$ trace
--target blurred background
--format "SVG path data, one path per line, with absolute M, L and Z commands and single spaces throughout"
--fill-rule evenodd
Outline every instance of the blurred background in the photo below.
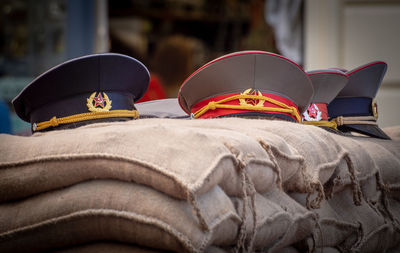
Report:
M 50 68 L 69 59 L 93 53 L 112 52 L 129 55 L 143 62 L 148 68 L 152 76 L 149 89 L 142 101 L 172 97 L 176 97 L 180 84 L 195 70 L 210 60 L 225 54 L 241 50 L 261 50 L 281 54 L 296 62 L 306 70 L 335 67 L 352 69 L 371 61 L 382 60 L 388 63 L 388 71 L 377 97 L 379 109 L 379 125 L 383 127 L 400 124 L 400 116 L 397 109 L 400 105 L 400 33 L 400 0 L 394 0 L 194 0 L 11 0 L 0 0 L 0 133 L 27 134 L 31 125 L 19 119 L 13 111 L 11 100 L 36 77 Z

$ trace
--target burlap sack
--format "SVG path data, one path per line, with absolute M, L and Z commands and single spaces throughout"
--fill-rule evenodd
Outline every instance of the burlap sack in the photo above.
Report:
M 242 218 L 244 222 L 240 230 L 237 243 L 239 252 L 291 252 L 290 245 L 312 235 L 316 222 L 316 218 L 315 214 L 307 210 L 282 191 L 276 187 L 263 195 L 256 193 L 253 199 L 251 196 L 246 200 L 235 198 L 231 198 L 236 208 L 238 213 Z
M 396 238 L 396 233 L 391 230 L 400 231 L 399 221 L 393 211 L 397 210 L 391 206 L 390 198 L 400 199 L 400 178 L 399 174 L 400 164 L 400 142 L 396 141 L 362 137 L 354 137 L 352 138 L 343 138 L 341 142 L 343 146 L 352 147 L 351 158 L 354 163 L 354 167 L 357 168 L 357 175 L 360 186 L 360 190 L 363 200 L 368 205 L 376 211 L 380 216 L 384 218 L 388 226 L 381 228 L 388 230 L 384 232 L 379 231 L 379 234 L 384 234 L 381 241 L 376 234 L 375 238 L 378 238 L 376 243 L 386 243 L 385 247 L 391 248 L 394 245 L 390 244 L 399 242 L 398 238 L 389 239 L 392 235 Z M 367 246 L 360 245 L 360 249 L 364 247 L 368 248 L 371 247 L 367 244 Z M 353 196 L 355 193 L 355 187 L 353 187 Z M 338 183 L 343 180 L 337 180 Z M 364 153 L 368 155 L 361 155 Z
M 302 206 L 284 192 L 275 187 L 268 192 L 262 195 L 257 193 L 253 196 L 248 196 L 248 199 L 238 198 L 231 198 L 232 201 L 244 223 L 241 225 L 238 237 L 237 250 L 240 252 L 293 252 L 287 247 L 292 244 L 300 241 L 307 237 L 311 236 L 316 225 L 317 217 L 314 213 Z
M 85 244 L 86 245 L 73 246 L 59 250 L 51 251 L 51 253 L 150 253 L 165 252 L 161 250 L 155 250 L 134 245 L 127 244 L 123 243 L 113 242 L 93 242 L 95 243 Z
M 358 140 L 373 159 L 379 169 L 379 171 L 376 176 L 379 184 L 378 186 L 382 192 L 389 196 L 393 197 L 400 200 L 400 141 L 383 140 L 379 139 L 367 138 L 360 138 Z
M 353 202 L 359 205 L 364 193 L 367 202 L 376 202 L 383 195 L 390 195 L 399 199 L 400 181 L 400 141 L 392 140 L 384 140 L 367 137 L 351 137 L 333 133 L 317 127 L 279 121 L 238 119 L 222 119 L 186 122 L 185 124 L 198 125 L 203 127 L 229 129 L 239 131 L 260 142 L 263 148 L 268 148 L 272 151 L 271 160 L 277 162 L 278 166 L 277 170 L 282 176 L 285 191 L 292 191 L 313 193 L 315 191 L 319 193 L 305 204 L 308 208 L 317 208 L 320 201 L 335 192 L 339 192 L 349 185 L 353 192 Z M 377 186 L 380 190 L 376 192 Z
M 359 231 L 360 224 L 356 222 L 351 221 L 349 222 L 342 219 L 341 215 L 336 213 L 336 212 L 325 199 L 321 204 L 320 208 L 312 210 L 318 218 L 317 222 L 319 222 L 313 231 L 313 239 L 308 241 L 308 248 L 321 248 L 329 246 L 335 246 L 339 245 L 346 240 L 354 243 L 356 242 Z M 301 203 L 305 205 L 306 201 L 306 194 L 299 194 L 293 193 L 289 196 Z
M 287 182 L 289 189 L 294 188 L 293 184 L 299 184 L 299 188 L 304 189 L 303 178 L 301 168 L 306 166 L 306 172 L 311 178 L 310 180 L 320 181 L 323 183 L 330 177 L 334 169 L 343 158 L 346 152 L 334 139 L 335 135 L 317 127 L 277 120 L 248 119 L 236 118 L 217 118 L 219 119 L 196 120 L 181 122 L 173 121 L 176 125 L 197 127 L 203 129 L 220 129 L 229 130 L 242 133 L 262 144 L 263 148 L 270 149 L 280 168 L 284 168 L 282 172 L 282 181 Z M 138 124 L 146 124 L 146 122 L 142 121 Z M 318 153 L 323 152 L 324 156 Z
M 53 253 L 148 253 L 165 252 L 165 251 L 149 249 L 147 248 L 139 247 L 135 245 L 121 244 L 123 243 L 98 242 L 100 243 L 93 243 L 91 244 L 72 247 L 50 252 Z M 233 251 L 233 249 L 225 249 L 213 246 L 209 246 L 205 251 L 205 253 L 227 253 Z M 284 253 L 300 253 L 295 248 L 291 247 L 286 247 L 279 252 Z M 329 253 L 335 253 L 340 251 L 323 251 Z
M 157 250 L 141 247 L 134 245 L 119 243 L 101 242 L 97 242 L 99 243 L 94 243 L 90 244 L 71 247 L 64 249 L 53 251 L 50 253 L 148 253 L 167 252 L 162 250 Z M 208 253 L 228 253 L 233 251 L 233 248 L 222 248 L 214 246 L 210 246 L 203 252 Z M 299 252 L 292 248 L 289 248 L 282 251 L 284 253 L 297 253 Z
M 240 220 L 231 202 L 224 192 L 217 186 L 197 198 L 198 207 L 202 212 L 204 221 L 210 230 L 205 231 L 200 228 L 200 223 L 191 207 L 186 201 L 173 198 L 145 186 L 117 181 L 105 180 L 96 180 L 82 183 L 56 191 L 44 193 L 22 201 L 0 205 L 0 252 L 37 252 L 104 240 L 116 241 L 135 244 L 139 246 L 178 252 L 202 252 L 209 246 L 213 244 L 224 245 L 235 245 Z
M 273 134 L 268 131 L 255 127 L 257 123 L 270 124 L 271 120 L 257 120 L 251 119 L 229 118 L 219 118 L 221 119 L 193 120 L 182 123 L 178 122 L 172 122 L 170 123 L 182 124 L 193 127 L 205 129 L 221 129 L 229 131 L 239 132 L 249 137 L 253 140 L 257 141 L 269 156 L 272 161 L 277 163 L 275 166 L 277 171 L 280 175 L 280 180 L 284 184 L 298 173 L 298 169 L 302 167 L 304 162 L 303 157 L 299 156 L 297 150 L 290 145 L 278 134 Z M 285 129 L 290 122 L 278 121 L 281 129 Z M 286 168 L 281 170 L 280 168 Z
M 313 251 L 316 253 L 340 253 L 343 252 L 338 250 L 338 249 L 330 247 L 324 247 L 322 248 L 317 248 Z
M 400 168 L 400 142 L 398 141 L 375 139 L 377 138 L 361 137 L 352 137 L 338 136 L 336 141 L 345 148 L 351 151 L 350 154 L 350 158 L 356 171 L 357 177 L 360 180 L 364 180 L 377 174 L 388 184 L 396 183 L 400 183 L 400 176 L 396 175 L 398 168 Z M 346 172 L 346 170 L 342 170 L 342 174 Z M 342 182 L 345 179 L 341 179 Z
M 390 141 L 364 137 L 351 137 L 338 135 L 336 139 L 345 149 L 349 150 L 349 156 L 352 168 L 343 165 L 339 165 L 332 176 L 325 185 L 326 196 L 330 199 L 321 203 L 321 208 L 314 211 L 319 215 L 320 233 L 316 229 L 313 237 L 317 247 L 336 246 L 345 251 L 370 252 L 383 252 L 394 247 L 399 244 L 400 228 L 395 212 L 399 207 L 393 207 L 393 197 L 399 196 L 397 185 L 400 181 L 398 171 L 400 167 L 400 148 L 398 141 Z M 293 193 L 292 196 L 305 206 L 305 194 L 300 198 Z
M 302 240 L 311 235 L 315 228 L 317 220 L 317 218 L 314 213 L 308 210 L 303 206 L 300 205 L 293 199 L 285 193 L 276 189 L 267 193 L 263 194 L 264 197 L 273 202 L 277 204 L 291 216 L 291 223 L 286 229 L 285 233 L 279 240 L 275 241 L 273 245 L 268 248 L 267 252 L 280 252 L 280 250 L 284 248 Z
M 336 139 L 338 135 L 332 133 L 317 127 L 276 120 L 243 119 L 233 118 L 222 118 L 222 119 L 186 121 L 180 124 L 210 129 L 228 129 L 232 131 L 238 131 L 259 142 L 269 155 L 271 160 L 276 163 L 276 170 L 280 176 L 283 186 L 286 191 L 295 191 L 312 193 L 316 191 L 319 192 L 316 199 L 310 201 L 308 207 L 318 207 L 318 203 L 324 198 L 324 194 L 323 185 L 331 179 L 337 167 L 352 168 L 352 162 L 348 155 L 350 151 L 345 148 Z
M 239 229 L 235 251 L 240 252 L 251 252 L 255 251 L 268 252 L 291 252 L 289 249 L 291 244 L 298 242 L 311 235 L 315 227 L 317 218 L 315 214 L 299 204 L 285 193 L 276 187 L 275 187 L 267 193 L 261 194 L 255 193 L 244 198 L 230 197 L 237 211 L 243 222 Z
M 351 162 L 348 158 L 348 151 L 343 148 L 335 139 L 336 135 L 318 127 L 302 125 L 289 122 L 274 120 L 243 119 L 237 118 L 221 118 L 219 119 L 196 120 L 186 121 L 168 121 L 167 123 L 176 127 L 191 127 L 195 129 L 200 129 L 208 131 L 212 131 L 216 129 L 229 130 L 233 135 L 238 132 L 247 135 L 250 139 L 258 142 L 268 155 L 274 165 L 272 168 L 277 172 L 278 176 L 277 182 L 281 182 L 285 190 L 289 191 L 312 192 L 319 191 L 318 198 L 309 202 L 308 207 L 318 207 L 318 203 L 324 198 L 323 184 L 330 179 L 337 166 L 348 166 L 347 164 Z M 139 125 L 145 125 L 149 123 L 143 120 L 137 123 Z M 252 150 L 242 149 L 240 151 L 245 154 Z
M 261 250 L 273 244 L 283 236 L 292 222 L 291 215 L 281 208 L 280 206 L 257 193 L 253 196 L 251 196 L 246 200 L 235 198 L 231 198 L 232 201 L 237 210 L 239 216 L 243 218 L 243 223 L 239 234 L 238 239 L 241 240 L 239 244 L 240 250 L 250 252 L 253 250 Z
M 179 199 L 191 199 L 197 194 L 202 194 L 218 184 L 230 195 L 243 195 L 242 182 L 245 173 L 250 179 L 258 192 L 266 192 L 276 182 L 276 175 L 271 160 L 259 143 L 238 132 L 219 129 L 205 129 L 176 124 L 173 120 L 149 119 L 148 120 L 115 123 L 94 124 L 71 130 L 62 130 L 36 134 L 32 137 L 22 137 L 6 135 L 0 135 L 0 178 L 0 202 L 22 198 L 45 191 L 52 190 L 95 178 L 109 178 L 145 184 Z
M 395 199 L 389 198 L 387 200 L 387 205 L 391 215 L 392 215 L 391 220 L 393 220 L 393 227 L 394 231 L 393 232 L 393 236 L 390 240 L 390 251 L 395 249 L 399 250 L 396 252 L 400 252 L 400 201 Z
M 346 252 L 384 252 L 399 242 L 398 236 L 400 236 L 391 220 L 381 212 L 379 204 L 373 205 L 362 200 L 361 205 L 356 205 L 353 203 L 351 186 L 348 186 L 340 192 L 334 194 L 331 199 L 322 202 L 320 208 L 313 210 L 318 216 L 318 228 L 313 231 L 313 240 L 310 241 L 309 248 L 337 247 Z M 292 197 L 304 205 L 306 196 L 303 194 L 291 194 Z
M 190 199 L 194 195 L 203 193 L 218 183 L 231 196 L 243 195 L 242 182 L 244 177 L 249 177 L 258 192 L 265 193 L 276 182 L 279 186 L 282 182 L 287 191 L 313 192 L 319 191 L 318 199 L 310 203 L 310 207 L 317 207 L 323 196 L 323 185 L 332 175 L 336 167 L 345 160 L 348 154 L 334 139 L 334 135 L 320 128 L 281 121 L 228 118 L 221 119 L 184 121 L 163 119 L 148 119 L 119 123 L 107 123 L 91 125 L 72 130 L 55 131 L 36 135 L 32 137 L 1 136 L 0 152 L 5 153 L 0 162 L 0 176 L 4 179 L 0 185 L 0 201 L 22 198 L 37 193 L 69 185 L 94 178 L 112 178 L 145 184 L 177 198 Z M 63 166 L 67 160 L 68 168 Z

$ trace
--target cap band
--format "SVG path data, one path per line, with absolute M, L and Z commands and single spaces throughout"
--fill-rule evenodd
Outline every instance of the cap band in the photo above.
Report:
M 30 115 L 30 122 L 43 122 L 55 116 L 60 118 L 83 113 L 99 111 L 120 110 L 135 110 L 134 103 L 134 96 L 128 92 L 108 91 L 94 92 L 92 91 L 61 98 L 51 102 L 38 106 L 32 110 L 29 107 Z
M 243 93 L 222 95 L 201 101 L 192 107 L 191 112 L 193 113 L 195 118 L 211 118 L 226 115 L 244 112 L 255 111 L 267 114 L 272 112 L 274 113 L 287 115 L 296 121 L 301 122 L 300 114 L 296 105 L 288 99 L 277 95 L 252 91 L 258 95 L 245 94 L 250 92 L 250 88 Z
M 329 115 L 332 121 L 336 122 L 337 126 L 352 125 L 377 125 L 376 121 L 378 117 L 377 105 L 375 99 L 364 97 L 354 97 L 350 98 L 336 98 L 328 105 Z
M 115 110 L 111 111 L 94 112 L 78 114 L 60 118 L 53 117 L 48 121 L 38 123 L 34 123 L 32 127 L 32 131 L 37 131 L 45 129 L 51 127 L 55 127 L 62 124 L 66 124 L 84 121 L 88 120 L 108 118 L 123 117 L 131 117 L 137 119 L 139 115 L 138 111 L 134 110 L 130 111 L 131 110 Z
M 337 123 L 334 121 L 328 121 L 328 113 L 327 104 L 325 103 L 312 103 L 303 114 L 303 119 L 302 123 L 306 125 L 311 125 L 323 127 L 328 127 L 333 129 L 337 129 Z
M 372 106 L 373 108 L 372 98 L 364 97 L 347 97 L 345 98 L 336 98 L 328 105 L 328 109 L 330 118 L 335 118 L 339 116 L 370 116 L 374 115 Z
M 309 105 L 307 109 L 303 114 L 303 120 L 306 121 L 320 121 L 322 120 L 327 121 L 329 117 L 328 118 L 328 113 L 327 104 L 325 103 L 313 103 Z

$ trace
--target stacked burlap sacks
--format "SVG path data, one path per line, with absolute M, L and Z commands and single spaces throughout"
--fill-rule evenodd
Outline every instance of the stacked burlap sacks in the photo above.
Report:
M 396 184 L 388 185 L 380 172 L 389 163 L 393 168 L 398 167 L 399 146 L 391 152 L 394 157 L 377 162 L 375 157 L 362 149 L 364 145 L 355 140 L 362 150 L 351 150 L 353 144 L 343 145 L 348 139 L 315 127 L 276 121 L 236 119 L 192 120 L 147 119 L 120 123 L 90 125 L 73 130 L 54 131 L 29 137 L 1 135 L 0 185 L 0 252 L 37 252 L 47 250 L 86 252 L 97 252 L 99 248 L 112 247 L 117 252 L 162 250 L 196 252 L 219 252 L 234 250 L 241 251 L 296 252 L 307 247 L 327 250 L 342 249 L 387 249 L 396 247 L 399 241 L 396 223 L 397 200 L 387 193 Z M 346 203 L 347 213 L 354 212 L 353 216 L 333 216 L 328 207 L 339 208 L 341 203 Z M 372 178 L 376 179 L 377 190 L 369 186 Z M 380 236 L 385 236 L 386 242 L 379 241 Z M 400 181 L 392 176 L 391 181 L 396 183 Z M 383 144 L 392 147 L 392 141 Z M 358 166 L 367 166 L 364 171 Z
M 302 242 L 307 244 L 306 248 L 313 250 L 320 249 L 324 252 L 381 252 L 389 251 L 394 252 L 400 251 L 400 231 L 399 227 L 400 207 L 399 203 L 400 195 L 400 143 L 395 136 L 399 131 L 400 127 L 391 127 L 389 133 L 394 140 L 390 141 L 364 137 L 351 137 L 334 134 L 317 127 L 292 124 L 283 125 L 277 121 L 264 125 L 261 120 L 245 127 L 241 131 L 255 138 L 261 138 L 258 129 L 278 135 L 284 139 L 286 143 L 295 149 L 304 160 L 304 167 L 296 172 L 303 172 L 294 176 L 296 180 L 283 178 L 284 190 L 289 191 L 291 196 L 304 206 L 314 211 L 318 216 L 317 228 L 313 232 L 312 237 Z M 264 143 L 270 143 L 271 149 L 276 143 L 265 133 L 262 137 Z M 274 154 L 279 164 L 283 156 L 276 150 Z M 284 167 L 280 166 L 282 173 L 292 167 Z M 304 191 L 308 194 L 300 194 Z M 313 191 L 317 192 L 310 196 Z
M 326 200 L 321 203 L 320 208 L 315 210 L 319 217 L 319 229 L 315 231 L 312 239 L 308 243 L 317 248 L 328 246 L 334 246 L 342 252 L 400 252 L 400 225 L 399 221 L 400 209 L 399 201 L 400 163 L 400 142 L 358 137 L 350 137 L 338 136 L 337 140 L 345 148 L 352 151 L 348 155 L 354 169 L 347 171 L 340 165 L 325 185 Z M 305 195 L 294 193 L 290 195 L 301 203 L 306 204 Z
M 0 208 L 0 248 L 2 252 L 15 252 L 52 250 L 99 241 L 114 241 L 135 244 L 142 247 L 164 250 L 198 252 L 218 247 L 225 248 L 249 249 L 252 244 L 261 247 L 277 244 L 282 236 L 285 243 L 278 244 L 277 248 L 284 248 L 297 238 L 303 238 L 312 231 L 314 220 L 309 212 L 292 201 L 282 205 L 276 205 L 261 219 L 256 219 L 256 213 L 265 214 L 259 201 L 269 208 L 268 200 L 261 196 L 278 186 L 276 169 L 268 154 L 259 143 L 236 131 L 217 129 L 213 130 L 181 125 L 177 127 L 182 121 L 151 121 L 93 125 L 73 130 L 57 131 L 40 134 L 30 137 L 2 136 L 1 184 L 0 193 L 2 204 Z M 256 237 L 254 222 L 272 236 L 268 242 L 261 236 Z M 296 221 L 305 224 L 300 235 L 286 236 L 290 227 L 302 227 Z M 284 222 L 288 225 L 273 232 L 273 226 L 279 227 L 278 222 Z M 276 216 L 276 220 L 267 215 L 271 213 Z M 302 212 L 293 211 L 297 206 Z

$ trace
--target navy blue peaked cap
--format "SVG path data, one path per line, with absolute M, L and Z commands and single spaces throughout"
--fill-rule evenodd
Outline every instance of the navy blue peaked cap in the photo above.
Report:
M 344 124 L 337 127 L 341 130 L 347 132 L 352 131 L 378 138 L 387 139 L 391 139 L 377 126 L 376 121 L 378 116 L 376 103 L 374 99 L 382 82 L 387 69 L 387 63 L 380 61 L 374 61 L 356 68 L 350 71 L 342 70 L 348 77 L 348 83 L 339 93 L 336 97 L 328 106 L 328 110 L 330 118 L 333 119 L 341 117 L 345 119 Z M 364 117 L 368 120 L 357 120 L 357 117 Z M 353 123 L 358 121 L 362 121 L 365 123 Z M 351 119 L 346 124 L 346 118 Z
M 12 102 L 18 116 L 23 120 L 31 123 L 33 131 L 54 127 L 70 121 L 81 121 L 90 119 L 113 118 L 136 118 L 132 112 L 136 112 L 134 102 L 141 98 L 147 89 L 150 78 L 149 72 L 143 64 L 134 58 L 125 55 L 110 53 L 104 53 L 85 56 L 73 59 L 56 66 L 42 74 L 25 87 L 17 97 Z

